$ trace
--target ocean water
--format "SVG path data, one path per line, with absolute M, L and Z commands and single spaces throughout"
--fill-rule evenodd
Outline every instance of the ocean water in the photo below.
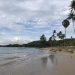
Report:
M 34 59 L 36 59 L 40 57 L 47 56 L 49 55 L 47 51 L 41 50 L 38 48 L 32 48 L 18 47 L 0 47 L 0 65 L 10 62 L 16 60 L 22 59 L 27 62 L 28 61 Z

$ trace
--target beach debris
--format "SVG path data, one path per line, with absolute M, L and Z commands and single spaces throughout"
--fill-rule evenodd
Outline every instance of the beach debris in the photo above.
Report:
M 69 49 L 68 52 L 73 53 L 74 53 L 73 50 Z
M 50 51 L 54 52 L 58 51 L 56 49 L 51 49 Z

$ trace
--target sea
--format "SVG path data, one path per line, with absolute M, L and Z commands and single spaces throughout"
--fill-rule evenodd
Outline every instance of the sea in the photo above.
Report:
M 4 64 L 9 63 L 15 60 L 22 60 L 23 58 L 24 62 L 29 62 L 31 60 L 39 58 L 44 56 L 48 56 L 49 55 L 48 51 L 42 50 L 38 48 L 32 48 L 18 47 L 0 47 L 0 65 Z

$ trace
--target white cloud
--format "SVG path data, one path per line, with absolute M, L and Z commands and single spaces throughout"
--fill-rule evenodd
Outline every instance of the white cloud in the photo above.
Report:
M 11 30 L 12 30 L 12 32 L 8 32 L 8 30 L 4 31 L 2 31 L 0 30 L 1 33 L 4 33 L 5 36 L 9 34 L 10 39 L 12 35 L 14 38 L 15 34 L 17 37 L 18 35 L 22 36 L 27 37 L 32 37 L 31 32 L 30 30 L 33 29 L 33 30 L 39 28 L 44 28 L 48 27 L 48 28 L 52 26 L 52 25 L 57 28 L 58 31 L 59 27 L 57 27 L 58 25 L 56 24 L 59 24 L 61 28 L 61 24 L 60 22 L 62 22 L 63 19 L 67 17 L 67 15 L 69 12 L 70 6 L 69 8 L 70 4 L 70 0 L 0 0 L 0 28 L 7 28 Z M 38 35 L 40 34 L 39 30 L 36 32 L 33 33 L 38 33 Z M 55 24 L 55 22 L 56 21 L 59 23 Z M 33 39 L 36 39 L 37 35 L 33 35 L 36 36 L 36 37 Z M 46 28 L 46 34 L 48 30 Z M 61 21 L 59 22 L 57 21 Z M 69 30 L 71 30 L 70 28 Z M 43 29 L 42 31 L 44 31 Z M 22 34 L 24 35 L 21 35 Z M 27 36 L 24 36 L 25 35 Z M 28 40 L 30 39 L 31 40 L 30 38 Z

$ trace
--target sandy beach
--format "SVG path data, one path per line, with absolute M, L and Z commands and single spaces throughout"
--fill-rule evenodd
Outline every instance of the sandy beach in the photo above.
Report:
M 74 68 L 75 62 L 75 55 L 73 54 L 72 54 L 65 52 L 55 52 L 47 51 L 48 55 L 45 55 L 40 57 L 29 59 L 28 58 L 26 62 L 25 58 L 16 57 L 12 58 L 8 58 L 8 61 L 4 60 L 5 61 L 1 63 L 0 66 L 0 75 L 75 75 L 75 66 Z

